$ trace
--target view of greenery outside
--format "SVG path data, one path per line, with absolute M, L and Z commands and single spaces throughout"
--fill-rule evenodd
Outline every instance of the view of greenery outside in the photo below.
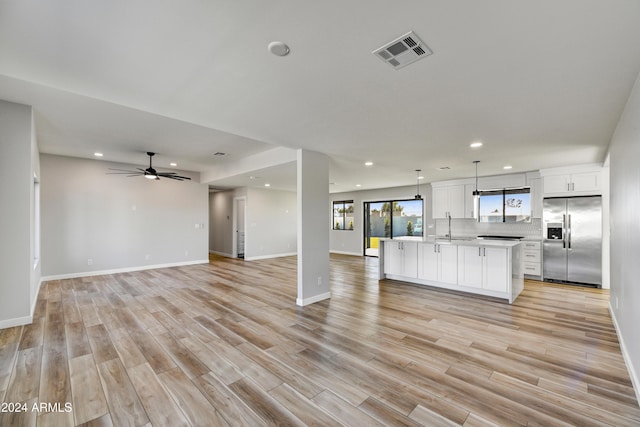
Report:
M 354 230 L 354 209 L 353 200 L 348 201 L 337 201 L 333 202 L 333 230 Z
M 394 201 L 375 203 L 367 203 L 369 211 L 368 220 L 368 234 L 369 238 L 378 237 L 423 236 L 422 223 L 422 214 L 423 200 L 405 200 L 403 201 Z

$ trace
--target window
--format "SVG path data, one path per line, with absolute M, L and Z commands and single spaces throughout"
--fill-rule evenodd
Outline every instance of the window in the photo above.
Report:
M 354 209 L 353 200 L 348 201 L 337 201 L 333 202 L 333 230 L 354 230 Z
M 480 191 L 480 209 L 479 222 L 502 223 L 507 222 L 511 223 L 516 222 L 531 222 L 530 188 L 518 188 L 516 189 L 494 190 Z

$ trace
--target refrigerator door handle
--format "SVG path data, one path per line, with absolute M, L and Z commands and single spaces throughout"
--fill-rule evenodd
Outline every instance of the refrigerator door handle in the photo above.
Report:
M 567 240 L 567 245 L 568 249 L 571 249 L 571 216 L 569 213 L 567 221 L 567 231 L 568 235 Z
M 566 218 L 566 214 L 563 214 L 563 218 L 562 227 L 563 227 L 562 234 L 562 239 L 563 249 L 566 248 L 566 242 L 567 232 L 566 225 L 567 223 Z

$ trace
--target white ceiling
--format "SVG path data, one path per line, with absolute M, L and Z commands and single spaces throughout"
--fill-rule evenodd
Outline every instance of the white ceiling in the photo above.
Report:
M 314 2 L 245 0 L 241 2 L 189 0 L 171 1 L 0 0 L 0 99 L 29 104 L 35 107 L 39 145 L 42 152 L 92 158 L 94 150 L 106 153 L 104 159 L 145 165 L 145 151 L 158 152 L 153 164 L 163 168 L 174 160 L 180 169 L 204 172 L 280 146 L 315 150 L 331 156 L 331 191 L 342 191 L 415 184 L 415 169 L 422 168 L 425 182 L 474 176 L 473 160 L 480 160 L 480 175 L 503 173 L 503 165 L 513 165 L 513 172 L 580 163 L 602 162 L 613 132 L 640 68 L 640 2 L 636 0 L 563 0 L 526 2 L 509 0 L 331 1 Z M 408 31 L 414 31 L 435 53 L 400 70 L 393 70 L 370 52 Z M 255 175 L 284 182 L 295 178 L 295 168 L 286 165 L 257 171 Z M 243 174 L 210 183 L 218 186 L 265 185 Z M 285 57 L 272 56 L 265 47 L 275 39 L 289 44 L 292 53 Z M 477 139 L 485 146 L 473 151 L 468 144 Z M 364 161 L 374 161 L 374 167 L 364 167 Z M 442 165 L 452 168 L 445 172 L 436 169 Z

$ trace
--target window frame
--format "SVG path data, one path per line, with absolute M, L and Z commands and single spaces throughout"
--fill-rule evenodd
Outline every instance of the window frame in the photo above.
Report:
M 352 223 L 355 218 L 353 215 L 355 210 L 354 200 L 339 200 L 332 202 L 332 230 L 341 231 L 354 231 L 354 227 L 348 227 L 347 222 L 347 212 L 352 214 Z M 337 224 L 336 218 L 341 218 L 342 222 L 342 228 L 336 228 L 336 222 Z M 341 217 L 336 215 L 336 213 L 342 208 Z M 350 212 L 348 210 L 350 204 Z
M 532 221 L 533 213 L 533 206 L 531 206 L 531 187 L 526 187 L 507 188 L 503 189 L 485 190 L 480 191 L 479 211 L 477 221 L 484 223 L 529 223 Z M 520 221 L 507 220 L 507 194 L 529 194 L 529 204 L 530 212 L 528 216 L 528 220 Z M 502 200 L 501 215 L 501 221 L 482 221 L 482 217 L 481 213 L 482 209 L 482 198 L 483 194 L 487 196 L 495 195 L 493 196 L 501 195 Z

